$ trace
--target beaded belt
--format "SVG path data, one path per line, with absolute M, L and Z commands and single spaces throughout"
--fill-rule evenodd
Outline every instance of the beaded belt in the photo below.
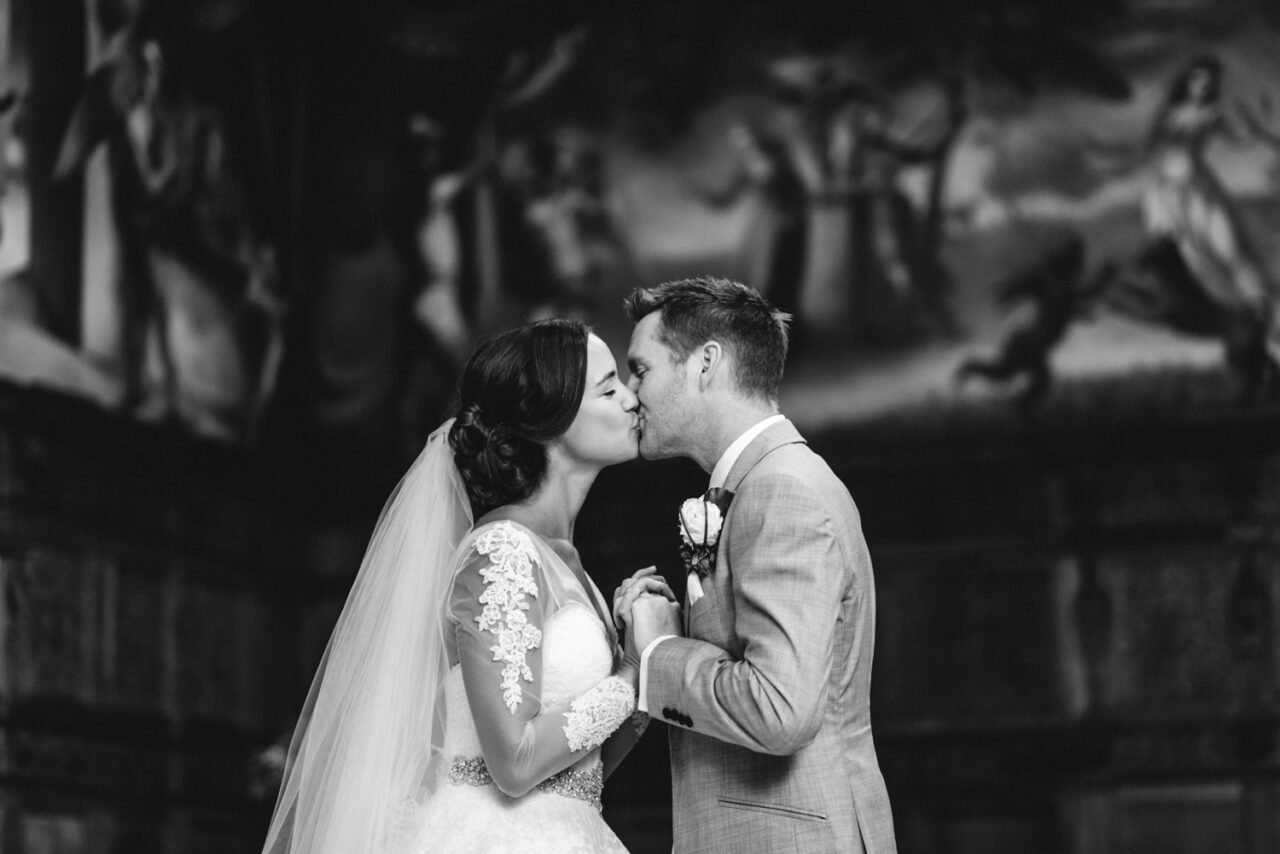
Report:
M 600 811 L 603 786 L 603 767 L 599 762 L 585 768 L 570 767 L 549 777 L 535 786 L 536 790 L 582 800 L 592 804 Z M 485 786 L 493 783 L 493 778 L 485 765 L 482 757 L 454 757 L 449 768 L 449 782 L 455 785 Z

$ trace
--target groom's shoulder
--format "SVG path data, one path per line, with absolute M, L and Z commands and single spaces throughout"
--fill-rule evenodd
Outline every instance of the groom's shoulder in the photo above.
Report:
M 753 469 L 744 479 L 744 483 L 754 480 L 758 482 L 781 481 L 793 483 L 805 491 L 810 491 L 830 497 L 848 497 L 848 490 L 824 458 L 802 440 L 779 445 L 764 455 Z
M 812 448 L 806 439 L 790 421 L 783 421 L 761 437 L 768 449 L 761 459 L 761 463 L 773 468 L 798 467 L 807 471 L 832 471 L 823 457 Z
M 744 510 L 750 506 L 749 515 L 760 525 L 789 524 L 798 519 L 829 519 L 837 522 L 840 530 L 847 530 L 847 525 L 857 525 L 861 516 L 850 492 L 822 457 L 802 442 L 777 446 L 763 457 L 741 482 L 735 504 L 742 500 Z

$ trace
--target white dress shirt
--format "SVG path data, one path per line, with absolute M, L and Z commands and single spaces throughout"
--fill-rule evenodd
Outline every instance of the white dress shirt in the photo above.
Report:
M 753 440 L 771 426 L 785 419 L 783 414 L 775 414 L 760 421 L 742 433 L 723 453 L 712 470 L 708 488 L 723 488 L 729 474 L 740 456 Z M 646 684 L 649 657 L 656 646 L 664 640 L 674 637 L 674 635 L 662 635 L 650 642 L 643 651 L 641 655 L 637 706 L 640 711 L 648 713 Z M 688 578 L 688 597 L 690 606 L 702 596 L 701 582 L 696 573 L 690 572 Z

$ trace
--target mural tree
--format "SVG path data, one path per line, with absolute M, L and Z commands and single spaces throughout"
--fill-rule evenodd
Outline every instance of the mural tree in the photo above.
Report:
M 1126 5 L 1115 0 L 1094 0 L 1066 5 L 1040 0 L 991 0 L 962 4 L 928 0 L 907 0 L 865 9 L 865 25 L 859 29 L 859 46 L 874 58 L 885 87 L 891 91 L 921 85 L 931 87 L 945 102 L 950 120 L 929 161 L 929 177 L 917 248 L 923 268 L 932 272 L 933 288 L 946 289 L 946 272 L 941 257 L 946 213 L 944 203 L 955 147 L 972 118 L 1015 110 L 1040 94 L 1064 90 L 1117 102 L 1130 98 L 1130 86 L 1124 74 L 1099 47 L 1100 40 L 1117 30 L 1124 18 Z

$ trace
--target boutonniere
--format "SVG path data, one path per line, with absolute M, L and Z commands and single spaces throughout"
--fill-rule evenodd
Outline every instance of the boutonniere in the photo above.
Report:
M 704 497 L 686 499 L 679 509 L 679 528 L 681 536 L 680 554 L 687 570 L 695 572 L 704 579 L 714 568 L 717 545 L 723 523 L 723 516 L 720 506 Z

